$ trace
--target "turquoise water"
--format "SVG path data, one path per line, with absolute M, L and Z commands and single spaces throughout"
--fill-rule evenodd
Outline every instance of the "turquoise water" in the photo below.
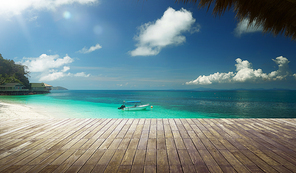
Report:
M 29 105 L 43 110 L 56 117 L 67 118 L 296 118 L 296 91 L 205 91 L 127 91 L 83 90 L 68 90 L 66 91 L 53 91 L 49 94 L 20 96 L 0 96 L 0 101 Z M 141 100 L 143 104 L 148 103 L 154 107 L 143 111 L 124 111 L 116 109 L 121 106 L 123 100 Z

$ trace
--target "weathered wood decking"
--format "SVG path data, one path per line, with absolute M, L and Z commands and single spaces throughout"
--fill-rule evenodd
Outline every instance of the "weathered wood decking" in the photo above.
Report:
M 0 172 L 43 172 L 136 172 L 254 172 L 296 172 L 296 119 L 53 119 L 49 120 L 31 119 L 1 119 L 0 126 Z

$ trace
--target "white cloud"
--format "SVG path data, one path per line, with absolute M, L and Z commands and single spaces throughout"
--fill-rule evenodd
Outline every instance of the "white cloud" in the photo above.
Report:
M 206 85 L 214 83 L 226 83 L 231 82 L 231 78 L 234 76 L 233 72 L 225 73 L 221 73 L 217 72 L 217 73 L 212 74 L 208 76 L 202 75 L 204 76 L 200 76 L 196 79 L 192 81 L 188 82 L 185 83 L 187 84 L 195 84 Z
M 181 35 L 184 32 L 198 32 L 201 26 L 197 25 L 195 27 L 191 27 L 195 20 L 192 16 L 192 13 L 182 8 L 180 11 L 176 11 L 172 8 L 168 8 L 164 13 L 162 17 L 155 22 L 150 22 L 145 24 L 140 27 L 140 31 L 139 35 L 134 38 L 138 41 L 136 49 L 129 53 L 133 56 L 145 56 L 156 55 L 160 52 L 163 47 L 170 45 L 178 45 L 185 42 L 186 40 L 185 36 Z
M 260 24 L 259 26 L 255 25 L 256 23 L 255 19 L 249 26 L 249 19 L 244 19 L 238 23 L 236 28 L 235 28 L 234 32 L 237 37 L 240 37 L 241 35 L 246 33 L 261 32 L 263 31 L 263 28 Z
M 206 85 L 214 83 L 227 83 L 248 82 L 259 82 L 270 81 L 283 80 L 287 78 L 288 76 L 292 76 L 296 77 L 296 74 L 291 74 L 288 64 L 289 63 L 288 59 L 282 56 L 280 56 L 275 59 L 271 59 L 278 65 L 278 70 L 270 72 L 269 74 L 265 73 L 263 73 L 262 69 L 257 69 L 257 70 L 252 68 L 250 63 L 246 60 L 242 60 L 239 58 L 236 59 L 236 73 L 232 72 L 225 73 L 221 73 L 217 72 L 208 76 L 202 75 L 200 76 L 196 79 L 192 81 L 186 82 L 187 85 L 191 84 L 200 85 Z
M 54 10 L 58 7 L 64 5 L 76 3 L 83 4 L 91 4 L 96 3 L 99 1 L 97 0 L 1 0 L 0 3 L 0 15 L 4 14 L 9 16 L 13 15 L 17 15 L 22 13 L 23 11 L 28 10 L 45 10 L 43 9 L 50 10 Z
M 90 75 L 91 74 L 86 74 L 83 72 L 78 73 L 74 74 L 74 76 L 79 77 L 89 77 Z
M 53 68 L 58 68 L 66 64 L 72 63 L 73 61 L 73 59 L 67 55 L 63 58 L 59 58 L 59 56 L 57 55 L 49 55 L 43 54 L 37 58 L 22 58 L 26 61 L 22 61 L 21 64 L 26 65 L 29 69 L 30 72 L 43 72 Z
M 64 66 L 62 72 L 66 72 L 66 71 L 70 70 L 70 67 L 68 66 Z
M 28 67 L 28 71 L 38 76 L 36 77 L 39 78 L 39 81 L 51 81 L 59 79 L 65 77 L 73 77 L 71 76 L 78 77 L 89 77 L 90 75 L 91 74 L 86 75 L 84 72 L 80 72 L 75 74 L 69 73 L 65 73 L 70 70 L 70 67 L 65 65 L 72 63 L 74 60 L 70 57 L 67 54 L 65 57 L 61 58 L 60 59 L 58 55 L 50 55 L 42 54 L 42 55 L 36 58 L 23 58 L 23 61 L 19 62 L 19 63 L 27 66 Z
M 60 72 L 53 72 L 43 76 L 40 76 L 42 77 L 38 80 L 41 81 L 53 81 L 66 76 L 68 76 L 71 74 L 67 74 L 62 71 L 58 71 Z
M 96 46 L 92 46 L 88 49 L 85 47 L 77 52 L 81 53 L 85 53 L 84 54 L 92 52 L 98 49 L 101 49 L 103 47 L 99 44 L 94 45 Z

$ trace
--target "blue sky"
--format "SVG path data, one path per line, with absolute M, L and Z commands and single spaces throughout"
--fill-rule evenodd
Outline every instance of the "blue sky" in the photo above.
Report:
M 155 0 L 139 1 L 127 1 L 117 0 L 113 1 L 99 0 L 54 0 L 50 1 L 40 0 L 12 0 L 8 2 L 0 2 L 0 52 L 4 58 L 13 60 L 18 63 L 28 66 L 31 82 L 43 82 L 56 86 L 63 86 L 70 89 L 161 89 L 191 89 L 203 87 L 216 89 L 255 88 L 277 88 L 296 89 L 296 42 L 282 35 L 274 36 L 268 33 L 262 34 L 262 27 L 246 27 L 247 19 L 241 22 L 237 21 L 234 13 L 230 10 L 220 17 L 215 17 L 205 9 L 200 9 L 194 4 L 177 3 L 173 0 L 159 1 Z

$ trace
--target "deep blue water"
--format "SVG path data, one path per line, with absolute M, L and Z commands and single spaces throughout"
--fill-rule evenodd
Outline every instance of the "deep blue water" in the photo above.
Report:
M 56 117 L 91 118 L 296 118 L 296 91 L 206 91 L 140 91 L 96 90 L 69 90 L 65 91 L 52 91 L 52 93 L 40 95 L 16 96 L 0 96 L 0 100 L 8 102 L 26 104 L 36 106 L 51 113 Z M 154 107 L 145 111 L 123 111 L 116 109 L 121 105 L 123 100 L 141 100 L 143 104 L 148 103 Z

